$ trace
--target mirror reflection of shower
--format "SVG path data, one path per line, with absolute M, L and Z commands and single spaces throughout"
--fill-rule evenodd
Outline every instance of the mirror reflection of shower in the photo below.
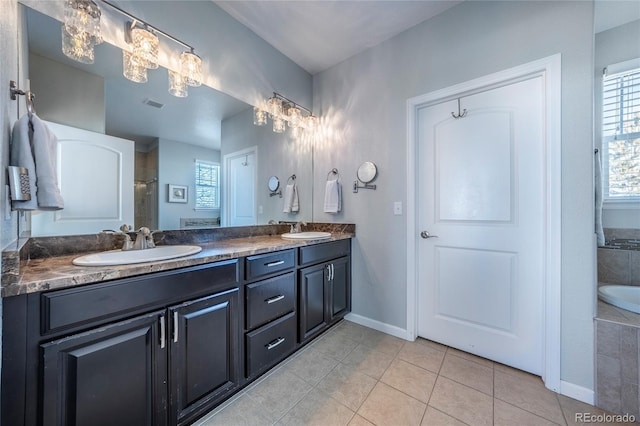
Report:
M 147 152 L 139 151 L 135 152 L 134 200 L 134 229 L 138 229 L 143 226 L 153 229 L 158 229 L 158 149 L 154 148 Z

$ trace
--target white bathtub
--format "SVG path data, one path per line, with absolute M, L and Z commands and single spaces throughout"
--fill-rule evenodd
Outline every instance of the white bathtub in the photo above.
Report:
M 605 285 L 598 288 L 598 296 L 602 301 L 626 310 L 640 314 L 640 286 L 614 285 Z

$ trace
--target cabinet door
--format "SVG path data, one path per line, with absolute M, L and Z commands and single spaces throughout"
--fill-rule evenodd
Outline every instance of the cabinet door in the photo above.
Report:
M 61 339 L 41 345 L 43 371 L 42 390 L 42 417 L 40 425 L 90 425 L 94 426 L 129 425 L 166 425 L 166 349 L 160 348 L 164 341 L 160 335 L 164 310 Z
M 348 256 L 332 261 L 330 265 L 331 271 L 331 279 L 329 282 L 330 286 L 331 302 L 329 306 L 329 317 L 331 322 L 337 321 L 350 311 L 351 307 L 350 265 Z
M 327 326 L 328 322 L 326 306 L 329 299 L 328 294 L 329 287 L 327 281 L 329 276 L 328 271 L 328 265 L 322 264 L 300 270 L 300 304 L 299 319 L 300 323 L 299 330 L 299 341 L 303 342 L 320 332 Z
M 240 312 L 238 311 L 239 289 L 235 288 L 224 292 L 169 308 L 169 314 L 172 324 L 170 338 L 170 398 L 171 402 L 170 417 L 170 424 L 184 424 L 211 407 L 239 386 Z

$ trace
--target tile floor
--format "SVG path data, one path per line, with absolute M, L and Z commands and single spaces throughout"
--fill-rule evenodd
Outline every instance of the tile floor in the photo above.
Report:
M 198 421 L 197 426 L 230 425 L 358 425 L 402 426 L 417 425 L 506 425 L 510 426 L 575 425 L 584 424 L 576 420 L 575 413 L 605 414 L 602 410 L 547 390 L 539 377 L 423 339 L 409 342 L 347 321 L 343 321 L 221 406 Z

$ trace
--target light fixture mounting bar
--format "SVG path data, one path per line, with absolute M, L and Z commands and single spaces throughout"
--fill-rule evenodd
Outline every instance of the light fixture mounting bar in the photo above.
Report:
M 155 32 L 160 34 L 178 44 L 188 49 L 192 52 L 194 51 L 194 48 L 190 45 L 163 31 L 141 19 L 105 0 L 100 0 L 101 2 L 125 16 L 132 20 L 132 22 L 125 23 L 133 28 L 138 22 L 151 29 Z
M 288 104 L 292 104 L 293 106 L 303 110 L 307 112 L 309 115 L 313 115 L 312 111 L 307 108 L 304 107 L 291 100 L 276 92 L 273 92 L 274 97 L 282 100 L 288 103 Z

